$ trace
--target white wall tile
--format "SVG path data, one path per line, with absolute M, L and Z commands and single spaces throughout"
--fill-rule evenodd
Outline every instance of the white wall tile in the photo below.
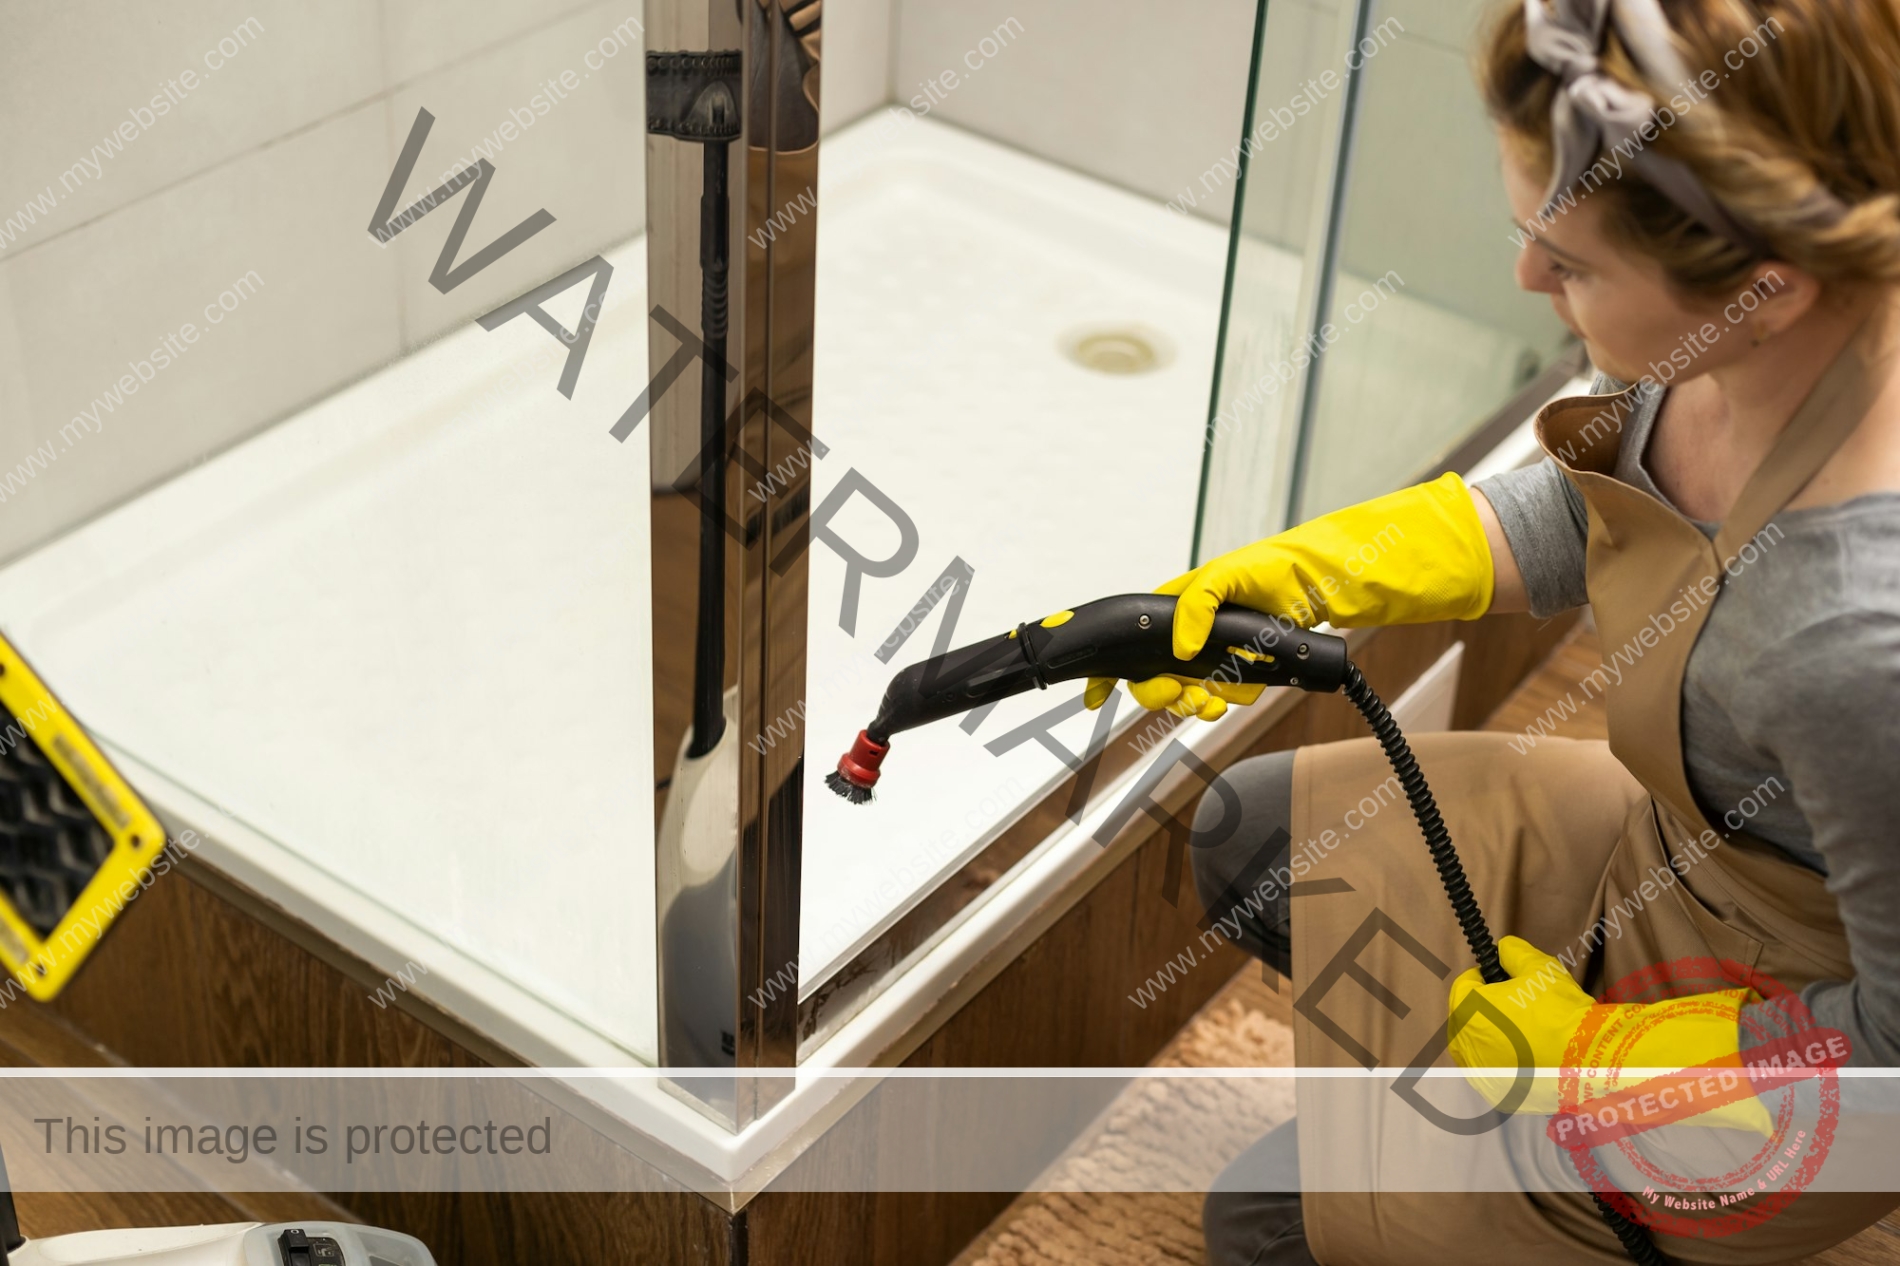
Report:
M 893 0 L 829 0 L 823 11 L 823 62 L 821 80 L 821 127 L 829 133 L 891 100 L 893 16 Z
M 104 0 L 49 4 L 4 0 L 0 10 L 0 224 L 50 188 L 56 205 L 0 251 L 1 260 L 253 148 L 368 100 L 384 87 L 376 0 L 328 0 L 320 6 L 293 0 L 194 0 L 189 4 L 131 5 Z M 229 60 L 216 50 L 223 38 L 233 38 Z M 126 124 L 131 137 L 114 136 L 112 149 L 106 136 Z M 195 74 L 197 87 L 186 90 L 181 74 Z M 169 81 L 178 100 L 164 96 Z
M 3 481 L 36 445 L 26 442 L 37 433 L 30 424 L 32 408 L 25 371 L 26 359 L 19 335 L 19 321 L 6 289 L 7 267 L 0 261 L 0 491 L 10 492 L 13 486 Z M 0 500 L 0 530 L 15 514 Z
M 1330 113 L 1311 104 L 1315 91 L 1307 85 L 1328 70 L 1344 75 L 1344 27 L 1337 13 L 1330 8 L 1300 0 L 1283 0 L 1269 5 L 1260 86 L 1250 131 L 1259 141 L 1250 160 L 1248 192 L 1242 223 L 1247 233 L 1298 252 L 1305 249 L 1318 183 L 1330 176 Z M 1224 221 L 1230 214 L 1234 191 L 1219 168 L 1209 168 L 1193 184 L 1195 211 Z M 1304 115 L 1295 110 L 1296 97 L 1307 101 Z
M 0 507 L 0 557 L 7 557 L 96 513 L 351 381 L 399 353 L 394 251 L 378 247 L 363 229 L 390 164 L 383 107 L 372 103 L 262 149 L 0 263 L 0 301 L 10 308 L 13 335 L 0 343 L 0 375 L 22 379 L 31 412 L 0 427 L 0 469 L 8 469 L 43 442 L 61 446 L 60 430 L 187 321 L 199 330 L 198 340 L 110 411 L 97 409 L 103 429 L 80 438 Z M 263 284 L 215 326 L 203 312 L 228 286 L 254 270 Z
M 1390 18 L 1397 19 L 1406 34 L 1414 39 L 1431 41 L 1447 48 L 1467 53 L 1473 48 L 1487 16 L 1497 8 L 1490 0 L 1377 0 L 1372 19 L 1374 26 Z
M 1531 342 L 1547 343 L 1559 330 L 1545 298 L 1520 291 L 1514 282 L 1510 210 L 1503 189 L 1496 146 L 1465 52 L 1407 34 L 1367 61 L 1341 250 L 1344 269 L 1373 277 L 1395 267 L 1406 280 L 1407 293 L 1500 330 L 1515 331 Z
M 1140 0 L 900 0 L 894 96 L 908 102 L 926 82 L 949 72 L 957 84 L 932 111 L 936 116 L 1160 200 L 1172 199 L 1240 141 L 1256 9 L 1253 0 L 1205 0 L 1167 8 Z M 975 69 L 965 57 L 1012 18 L 1021 28 L 997 54 Z M 1231 193 L 1218 218 L 1228 218 Z
M 406 347 L 417 347 L 640 231 L 644 218 L 644 47 L 626 44 L 609 60 L 598 54 L 629 10 L 618 2 L 593 5 L 546 27 L 410 84 L 390 95 L 388 133 L 392 153 L 400 149 L 421 107 L 436 120 L 399 205 L 405 207 L 440 183 L 445 173 L 485 143 L 496 171 L 459 257 L 465 259 L 543 207 L 556 222 L 445 295 L 429 284 L 429 275 L 467 194 L 461 192 L 396 237 L 392 251 L 400 262 Z M 552 80 L 562 97 L 544 96 L 548 109 L 541 113 L 536 95 L 549 93 Z M 357 218 L 363 226 L 376 201 L 372 195 Z M 525 130 L 511 120 L 525 116 L 533 119 Z
M 507 40 L 547 26 L 588 7 L 587 0 L 441 0 L 386 0 L 382 7 L 386 43 L 389 86 L 396 87 Z M 618 6 L 615 22 L 624 18 L 643 19 L 642 0 L 629 0 Z

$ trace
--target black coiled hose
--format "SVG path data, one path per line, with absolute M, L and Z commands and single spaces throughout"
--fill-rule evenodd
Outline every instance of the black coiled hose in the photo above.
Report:
M 1387 756 L 1407 796 L 1464 935 L 1486 983 L 1500 983 L 1511 979 L 1501 966 L 1495 942 L 1487 926 L 1431 792 L 1396 722 L 1355 665 L 1349 665 L 1341 691 L 1358 707 Z
M 1668 1266 L 1667 1261 L 1648 1237 L 1642 1228 L 1618 1212 L 1601 1193 L 1592 1190 L 1591 1195 L 1598 1210 L 1631 1259 L 1641 1266 Z
M 1509 979 L 1499 960 L 1497 949 L 1427 783 L 1396 722 L 1356 666 L 1349 663 L 1341 690 L 1362 714 L 1385 753 L 1408 798 L 1461 929 L 1486 983 L 1500 983 Z M 1641 1228 L 1618 1212 L 1601 1193 L 1592 1191 L 1593 1202 L 1629 1257 L 1641 1266 L 1667 1266 L 1667 1262 Z

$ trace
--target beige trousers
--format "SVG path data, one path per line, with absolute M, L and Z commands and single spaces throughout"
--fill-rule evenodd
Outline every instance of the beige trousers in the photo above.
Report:
M 1820 876 L 1774 855 L 1700 839 L 1657 804 L 1602 743 L 1548 739 L 1514 750 L 1509 735 L 1463 732 L 1421 736 L 1412 743 L 1493 935 L 1517 934 L 1553 955 L 1571 951 L 1574 977 L 1593 992 L 1646 966 L 1698 957 L 1743 963 L 1796 990 L 1813 979 L 1851 976 L 1843 933 Z M 1293 767 L 1291 923 L 1296 1052 L 1301 1067 L 1405 1069 L 1442 1044 L 1450 980 L 1473 963 L 1416 823 L 1378 746 L 1370 739 L 1302 749 Z M 1300 1081 L 1300 1149 L 1307 1242 L 1323 1266 L 1397 1266 L 1402 1263 L 1612 1263 L 1627 1260 L 1584 1191 L 1513 1189 L 1564 1184 L 1566 1155 L 1543 1139 L 1543 1118 L 1523 1117 L 1477 1136 L 1452 1134 L 1393 1093 L 1391 1080 L 1350 1077 Z M 1657 1246 L 1673 1261 L 1764 1264 L 1798 1260 L 1852 1235 L 1900 1204 L 1900 1196 L 1809 1193 L 1758 1226 L 1719 1235 L 1658 1235 Z M 1475 1117 L 1485 1105 L 1457 1079 L 1422 1083 L 1419 1093 L 1449 1117 Z M 1668 1138 L 1688 1136 L 1690 1150 L 1755 1143 L 1733 1131 L 1672 1127 L 1658 1142 L 1668 1164 Z M 1644 1181 L 1603 1150 L 1620 1188 Z M 1679 1160 L 1683 1173 L 1711 1161 Z

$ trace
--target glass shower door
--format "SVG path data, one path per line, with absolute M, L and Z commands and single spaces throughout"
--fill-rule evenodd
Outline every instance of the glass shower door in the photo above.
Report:
M 1238 210 L 1197 555 L 1199 561 L 1329 510 L 1386 492 L 1429 474 L 1534 382 L 1555 389 L 1577 366 L 1571 338 L 1541 297 L 1518 291 L 1513 278 L 1512 224 L 1469 56 L 1484 0 L 1347 0 L 1337 7 L 1275 6 L 1267 26 L 1306 37 L 1264 41 L 1248 136 L 1258 139 Z M 1308 61 L 1278 82 L 1340 86 L 1326 98 L 1339 106 L 1331 132 L 1297 122 L 1306 87 L 1284 101 L 1272 88 L 1271 60 L 1297 51 Z M 1323 152 L 1301 164 L 1301 145 Z
M 1515 283 L 1513 223 L 1498 169 L 1498 156 L 1469 60 L 1487 4 L 1484 0 L 1372 0 L 1359 46 L 1363 68 L 1337 203 L 1331 294 L 1323 318 L 1337 334 L 1321 361 L 1301 453 L 1293 471 L 1293 522 L 1403 486 L 1427 473 L 1509 399 L 1563 359 L 1554 388 L 1574 370 L 1565 356 L 1573 341 L 1543 296 L 1522 291 Z
M 929 656 L 1098 597 L 1151 587 L 1188 565 L 1198 494 L 1202 432 L 1217 340 L 1232 179 L 1217 169 L 1234 145 L 1257 6 L 1237 0 L 1162 16 L 1151 4 L 898 0 L 894 42 L 837 35 L 853 14 L 827 15 L 838 52 L 827 62 L 827 102 L 863 100 L 850 86 L 868 78 L 895 97 L 827 130 L 820 163 L 814 420 L 828 454 L 814 464 L 800 981 L 802 1036 L 820 1039 L 1065 824 L 1078 763 L 1105 741 L 1076 681 L 899 736 L 872 804 L 846 804 L 823 785 L 844 746 L 873 716 L 891 674 Z M 1136 711 L 1123 695 L 1112 726 L 1126 727 Z M 1093 782 L 1102 796 L 1126 763 Z

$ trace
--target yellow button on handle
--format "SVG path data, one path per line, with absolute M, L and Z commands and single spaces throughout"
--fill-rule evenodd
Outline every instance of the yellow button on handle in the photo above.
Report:
M 1047 617 L 1040 622 L 1041 627 L 1048 628 L 1055 628 L 1069 621 L 1075 614 L 1073 610 L 1064 610 Z

